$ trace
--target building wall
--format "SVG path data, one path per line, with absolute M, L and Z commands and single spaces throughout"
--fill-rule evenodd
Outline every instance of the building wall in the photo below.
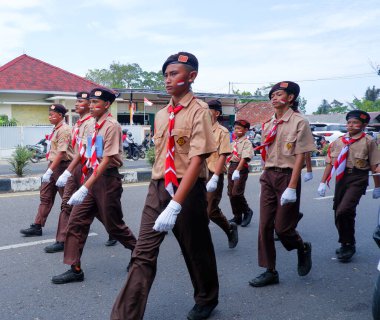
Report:
M 9 104 L 1 104 L 0 107 L 0 115 L 7 115 L 9 119 L 12 118 L 12 106 Z
M 50 124 L 48 117 L 48 106 L 44 105 L 43 106 L 33 105 L 12 105 L 12 118 L 15 118 L 18 122 L 19 125 L 33 125 Z

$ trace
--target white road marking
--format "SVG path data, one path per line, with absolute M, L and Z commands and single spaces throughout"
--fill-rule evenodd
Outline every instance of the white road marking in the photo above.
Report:
M 324 196 L 326 197 L 321 197 L 313 198 L 316 200 L 321 200 L 333 198 L 335 196 Z M 371 192 L 374 190 L 372 189 L 368 189 L 367 188 L 366 193 Z
M 22 243 L 10 245 L 0 247 L 0 251 L 5 250 L 14 249 L 24 247 L 32 246 L 42 244 L 55 242 L 57 240 L 55 239 L 47 239 L 38 241 Z M 93 232 L 88 235 L 89 236 L 94 236 L 98 235 L 97 233 L 93 233 Z

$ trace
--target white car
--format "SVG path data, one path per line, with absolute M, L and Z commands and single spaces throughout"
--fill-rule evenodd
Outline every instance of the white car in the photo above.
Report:
M 318 135 L 323 135 L 328 142 L 330 143 L 346 133 L 347 132 L 346 125 L 347 124 L 333 123 L 321 123 L 315 122 L 317 123 L 310 123 L 311 131 L 312 129 L 313 134 Z

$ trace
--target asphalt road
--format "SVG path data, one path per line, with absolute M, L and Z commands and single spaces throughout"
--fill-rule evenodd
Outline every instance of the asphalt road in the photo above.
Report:
M 253 223 L 247 228 L 239 228 L 239 245 L 234 249 L 228 249 L 225 235 L 215 224 L 210 223 L 217 259 L 220 284 L 220 303 L 210 319 L 263 320 L 299 320 L 303 319 L 344 320 L 362 320 L 371 319 L 371 300 L 373 288 L 378 272 L 376 268 L 380 253 L 371 236 L 376 224 L 379 201 L 373 199 L 370 191 L 362 199 L 358 208 L 357 229 L 357 253 L 351 263 L 345 264 L 337 262 L 334 251 L 337 246 L 337 236 L 333 220 L 331 190 L 324 199 L 317 199 L 316 192 L 322 170 L 315 170 L 315 179 L 303 185 L 302 210 L 304 214 L 298 229 L 305 240 L 311 241 L 313 246 L 313 270 L 305 277 L 298 277 L 296 268 L 297 260 L 296 251 L 288 252 L 277 242 L 277 266 L 280 276 L 280 284 L 262 288 L 253 288 L 248 285 L 248 281 L 262 271 L 257 264 L 258 199 L 259 195 L 258 175 L 250 175 L 246 194 L 254 213 Z M 25 194 L 0 194 L 1 214 L 0 253 L 0 319 L 16 320 L 88 319 L 99 320 L 108 319 L 113 302 L 126 277 L 125 269 L 131 254 L 119 244 L 114 247 L 104 247 L 107 235 L 100 223 L 95 221 L 90 231 L 97 235 L 89 236 L 84 252 L 82 261 L 85 274 L 85 282 L 55 286 L 50 281 L 52 276 L 66 271 L 67 267 L 62 262 L 62 253 L 47 254 L 42 251 L 46 244 L 34 241 L 54 241 L 59 203 L 55 204 L 41 238 L 22 238 L 18 230 L 27 226 L 34 218 L 39 201 L 37 192 Z M 191 283 L 178 245 L 171 232 L 161 246 L 157 275 L 150 294 L 144 319 L 152 320 L 169 319 L 184 319 L 194 303 Z M 147 184 L 126 185 L 122 198 L 125 220 L 137 235 L 141 210 L 146 195 Z M 221 207 L 229 219 L 231 214 L 228 198 L 224 197 Z

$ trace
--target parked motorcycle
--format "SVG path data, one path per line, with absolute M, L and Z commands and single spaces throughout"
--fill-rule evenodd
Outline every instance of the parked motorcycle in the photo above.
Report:
M 143 150 L 147 151 L 149 149 L 154 147 L 154 144 L 152 139 L 149 139 L 150 135 L 149 133 L 147 134 L 146 134 L 144 139 L 142 143 L 142 146 Z
M 42 139 L 34 145 L 26 145 L 26 148 L 30 151 L 32 152 L 31 162 L 36 163 L 45 158 L 46 157 L 47 149 L 47 143 L 45 138 L 43 139 Z

